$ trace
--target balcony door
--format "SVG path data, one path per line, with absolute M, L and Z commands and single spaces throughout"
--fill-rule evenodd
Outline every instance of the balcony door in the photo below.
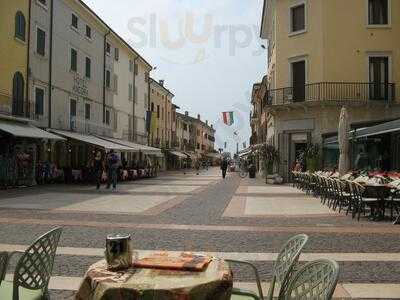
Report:
M 378 57 L 369 57 L 369 64 L 370 98 L 373 100 L 388 100 L 389 80 L 389 58 L 386 56 L 380 56 Z
M 303 60 L 301 61 L 294 62 L 291 64 L 292 72 L 292 76 L 293 98 L 293 102 L 300 102 L 305 101 L 305 95 L 306 73 L 306 68 L 305 61 Z

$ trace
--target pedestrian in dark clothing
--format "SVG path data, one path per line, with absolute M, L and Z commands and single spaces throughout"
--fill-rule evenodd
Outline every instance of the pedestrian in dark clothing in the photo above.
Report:
M 225 158 L 221 163 L 222 177 L 225 179 L 228 166 L 228 162 Z
M 100 151 L 98 151 L 94 160 L 93 163 L 94 174 L 96 182 L 96 188 L 99 189 L 100 189 L 101 182 L 103 171 L 103 162 L 102 155 Z
M 119 159 L 117 155 L 115 154 L 113 150 L 111 150 L 108 155 L 107 158 L 108 176 L 107 189 L 109 189 L 112 183 L 113 189 L 113 191 L 115 191 L 117 183 L 117 173 L 119 165 Z

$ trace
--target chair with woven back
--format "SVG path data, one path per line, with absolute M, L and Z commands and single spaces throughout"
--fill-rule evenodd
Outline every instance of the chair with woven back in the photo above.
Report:
M 334 209 L 335 211 L 338 206 L 339 208 L 339 213 L 341 212 L 342 208 L 347 207 L 349 204 L 351 195 L 350 195 L 347 182 L 344 181 L 339 179 L 336 179 L 335 181 L 337 186 L 338 194 L 338 199 L 336 203 L 335 204 Z
M 296 270 L 296 266 L 301 253 L 308 240 L 308 236 L 304 234 L 300 234 L 291 238 L 285 243 L 273 265 L 273 276 L 266 299 L 271 300 L 274 298 L 274 291 L 276 286 L 279 286 L 278 299 L 282 299 L 285 294 L 290 279 Z M 264 299 L 260 278 L 257 270 L 255 266 L 248 262 L 233 260 L 226 260 L 228 263 L 249 266 L 253 269 L 257 283 L 258 295 L 252 292 L 238 289 L 233 289 L 232 293 L 231 300 L 253 300 Z
M 0 266 L 0 271 L 5 270 L 0 275 L 0 299 L 5 300 L 11 299 L 14 300 L 25 300 L 48 299 L 48 286 L 52 271 L 56 252 L 59 240 L 62 232 L 62 228 L 56 228 L 41 236 L 24 251 L 17 251 L 0 255 L 0 259 L 5 257 L 3 267 Z M 13 282 L 3 281 L 8 263 L 14 254 L 21 254 L 14 271 Z
M 321 259 L 305 264 L 291 279 L 286 293 L 284 299 L 286 300 L 303 299 L 328 300 L 332 299 L 338 281 L 339 273 L 339 265 L 334 260 Z

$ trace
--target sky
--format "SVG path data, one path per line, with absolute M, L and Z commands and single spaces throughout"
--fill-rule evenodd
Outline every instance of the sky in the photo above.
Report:
M 188 111 L 193 118 L 200 114 L 203 121 L 207 120 L 216 128 L 216 149 L 223 148 L 226 141 L 228 152 L 236 153 L 236 144 L 239 143 L 239 150 L 248 145 L 251 132 L 249 121 L 251 105 L 251 91 L 253 84 L 260 81 L 266 72 L 267 53 L 260 45 L 267 43 L 259 38 L 263 0 L 255 0 L 117 0 L 84 0 L 111 28 L 121 36 L 156 69 L 150 74 L 155 80 L 164 79 L 166 87 L 175 94 L 174 103 L 180 107 L 180 112 Z M 229 127 L 223 124 L 221 113 L 225 111 L 234 111 L 234 124 Z

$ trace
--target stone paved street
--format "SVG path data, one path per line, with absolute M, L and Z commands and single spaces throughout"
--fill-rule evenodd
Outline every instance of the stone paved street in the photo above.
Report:
M 400 299 L 400 228 L 385 222 L 371 222 L 365 219 L 358 222 L 343 214 L 338 214 L 321 205 L 319 201 L 289 186 L 269 186 L 258 180 L 242 179 L 236 174 L 231 173 L 225 181 L 220 178 L 219 169 L 213 168 L 200 174 L 177 172 L 166 173 L 157 178 L 121 184 L 115 192 L 97 191 L 91 186 L 71 186 L 53 185 L 0 192 L 1 251 L 24 249 L 35 237 L 57 225 L 64 228 L 57 255 L 50 287 L 52 299 L 71 299 L 87 267 L 102 258 L 106 235 L 112 233 L 130 233 L 140 257 L 158 250 L 207 252 L 225 258 L 243 259 L 253 262 L 259 269 L 266 289 L 271 278 L 272 264 L 282 244 L 290 237 L 298 233 L 306 233 L 311 237 L 301 258 L 301 263 L 320 258 L 331 258 L 337 260 L 341 266 L 340 283 L 334 297 L 343 298 Z M 248 270 L 235 270 L 235 284 L 254 289 L 253 277 Z M 8 278 L 12 271 L 12 264 L 8 272 Z

